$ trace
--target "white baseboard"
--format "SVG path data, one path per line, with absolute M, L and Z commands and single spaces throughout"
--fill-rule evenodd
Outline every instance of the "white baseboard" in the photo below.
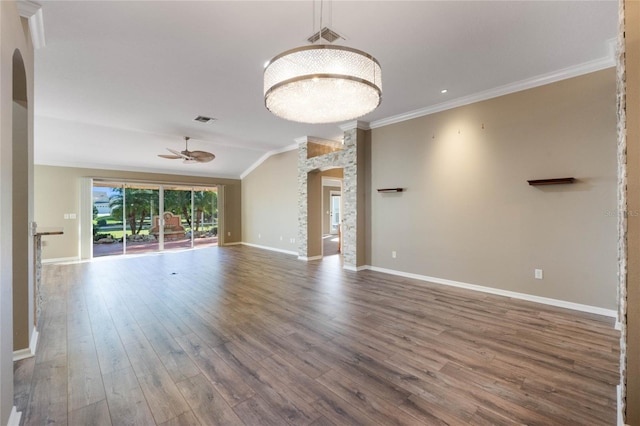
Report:
M 616 316 L 616 321 L 614 327 L 615 330 L 621 331 L 622 329 L 622 324 L 620 320 Z
M 272 247 L 259 245 L 245 242 L 243 242 L 240 244 L 248 246 L 265 250 L 273 251 L 297 256 L 298 252 L 297 251 L 293 251 L 275 248 Z
M 34 326 L 31 337 L 29 347 L 24 349 L 18 350 L 13 352 L 13 362 L 28 358 L 35 356 L 39 334 Z
M 488 287 L 445 279 L 421 275 L 372 266 L 369 266 L 368 269 L 375 271 L 419 280 L 477 291 L 528 301 L 559 307 L 616 318 L 617 318 L 617 310 L 608 309 L 550 298 Z
M 224 243 L 221 245 L 226 246 L 231 246 L 244 244 L 241 242 L 232 242 L 230 243 Z
M 81 260 L 80 257 L 76 256 L 76 257 L 55 258 L 47 259 L 42 259 L 42 264 L 61 263 L 73 262 L 77 262 Z
M 349 264 L 344 264 L 343 267 L 343 269 L 356 272 L 364 270 L 371 269 L 371 267 L 367 265 L 359 266 L 357 266 Z
M 37 329 L 34 327 L 32 333 L 32 335 L 30 341 L 30 349 L 34 355 L 36 353 L 37 345 L 39 337 L 39 333 Z
M 29 358 L 34 356 L 35 354 L 31 352 L 30 348 L 24 348 L 26 349 L 22 349 L 15 351 L 13 351 L 13 362 L 14 362 Z
M 556 299 L 505 290 L 440 278 L 410 273 L 367 265 L 357 266 L 348 264 L 344 264 L 343 269 L 356 272 L 368 269 L 374 271 L 424 281 L 492 294 L 553 306 L 595 314 L 615 318 L 617 319 L 618 311 L 614 310 Z M 298 254 L 268 247 L 243 242 L 241 244 L 263 249 L 284 252 L 290 254 Z M 298 260 L 309 261 L 323 259 L 323 255 L 309 257 L 298 256 Z
M 8 421 L 7 426 L 19 426 L 21 418 L 22 412 L 18 412 L 16 406 L 13 406 Z
M 621 385 L 617 385 L 616 387 L 617 401 L 617 426 L 624 426 L 622 409 L 623 410 L 622 402 L 622 398 Z
M 322 259 L 323 257 L 322 255 L 319 255 L 315 256 L 308 257 L 304 256 L 298 256 L 298 260 L 308 261 L 312 261 Z

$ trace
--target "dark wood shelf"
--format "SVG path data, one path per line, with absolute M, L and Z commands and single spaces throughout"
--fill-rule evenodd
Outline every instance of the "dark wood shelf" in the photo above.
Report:
M 64 235 L 63 228 L 47 228 L 37 227 L 35 231 L 35 235 L 39 235 L 43 236 L 50 235 Z
M 384 188 L 380 189 L 377 189 L 378 192 L 383 193 L 392 193 L 403 192 L 404 189 L 402 188 Z
M 566 178 L 556 178 L 548 179 L 532 180 L 528 180 L 529 185 L 535 186 L 546 185 L 567 184 L 571 184 L 575 182 L 575 178 L 573 177 L 568 177 Z

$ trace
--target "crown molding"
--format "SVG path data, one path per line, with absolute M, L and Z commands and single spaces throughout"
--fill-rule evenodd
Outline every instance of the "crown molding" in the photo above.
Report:
M 521 91 L 553 83 L 559 81 L 602 70 L 616 66 L 614 56 L 611 51 L 609 56 L 581 64 L 531 78 L 484 91 L 468 96 L 401 114 L 371 122 L 370 128 L 373 129 L 440 112 L 462 106 Z
M 28 19 L 29 27 L 34 48 L 37 49 L 45 47 L 44 26 L 42 8 L 40 4 L 38 3 L 26 0 L 21 0 L 17 2 L 18 13 L 22 17 Z
M 20 0 L 16 2 L 18 10 L 20 16 L 25 18 L 29 18 L 35 14 L 41 9 L 41 5 L 35 2 L 30 1 L 26 0 Z
M 73 168 L 90 169 L 98 171 L 102 170 L 117 171 L 127 171 L 139 173 L 146 173 L 183 176 L 199 178 L 221 179 L 240 180 L 239 176 L 235 174 L 231 174 L 221 173 L 213 175 L 208 172 L 192 172 L 186 169 L 181 171 L 146 167 L 111 165 L 96 163 L 72 161 L 44 161 L 39 159 L 34 161 L 34 166 L 47 166 L 69 168 Z M 97 175 L 91 177 L 100 178 L 104 177 Z
M 346 131 L 355 129 L 366 130 L 371 130 L 370 123 L 364 121 L 354 120 L 355 121 L 348 122 L 343 124 L 339 126 L 342 131 Z
M 291 145 L 286 146 L 280 149 L 273 150 L 266 153 L 250 166 L 240 175 L 240 179 L 242 180 L 271 156 L 290 151 L 297 150 L 300 143 L 307 142 L 308 137 L 304 137 L 295 139 L 296 143 Z

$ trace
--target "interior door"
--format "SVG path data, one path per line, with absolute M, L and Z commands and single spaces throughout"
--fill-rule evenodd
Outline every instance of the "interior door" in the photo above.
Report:
M 330 191 L 330 234 L 337 234 L 338 230 L 341 220 L 341 196 L 340 192 L 334 191 Z

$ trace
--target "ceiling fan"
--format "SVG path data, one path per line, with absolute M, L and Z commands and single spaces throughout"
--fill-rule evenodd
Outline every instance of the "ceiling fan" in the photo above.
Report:
M 174 155 L 160 154 L 157 156 L 167 159 L 183 159 L 183 163 L 204 163 L 212 161 L 215 157 L 215 155 L 209 152 L 205 151 L 188 151 L 188 142 L 190 139 L 190 137 L 184 137 L 185 143 L 185 150 L 181 151 L 180 152 L 169 148 L 166 149 Z

